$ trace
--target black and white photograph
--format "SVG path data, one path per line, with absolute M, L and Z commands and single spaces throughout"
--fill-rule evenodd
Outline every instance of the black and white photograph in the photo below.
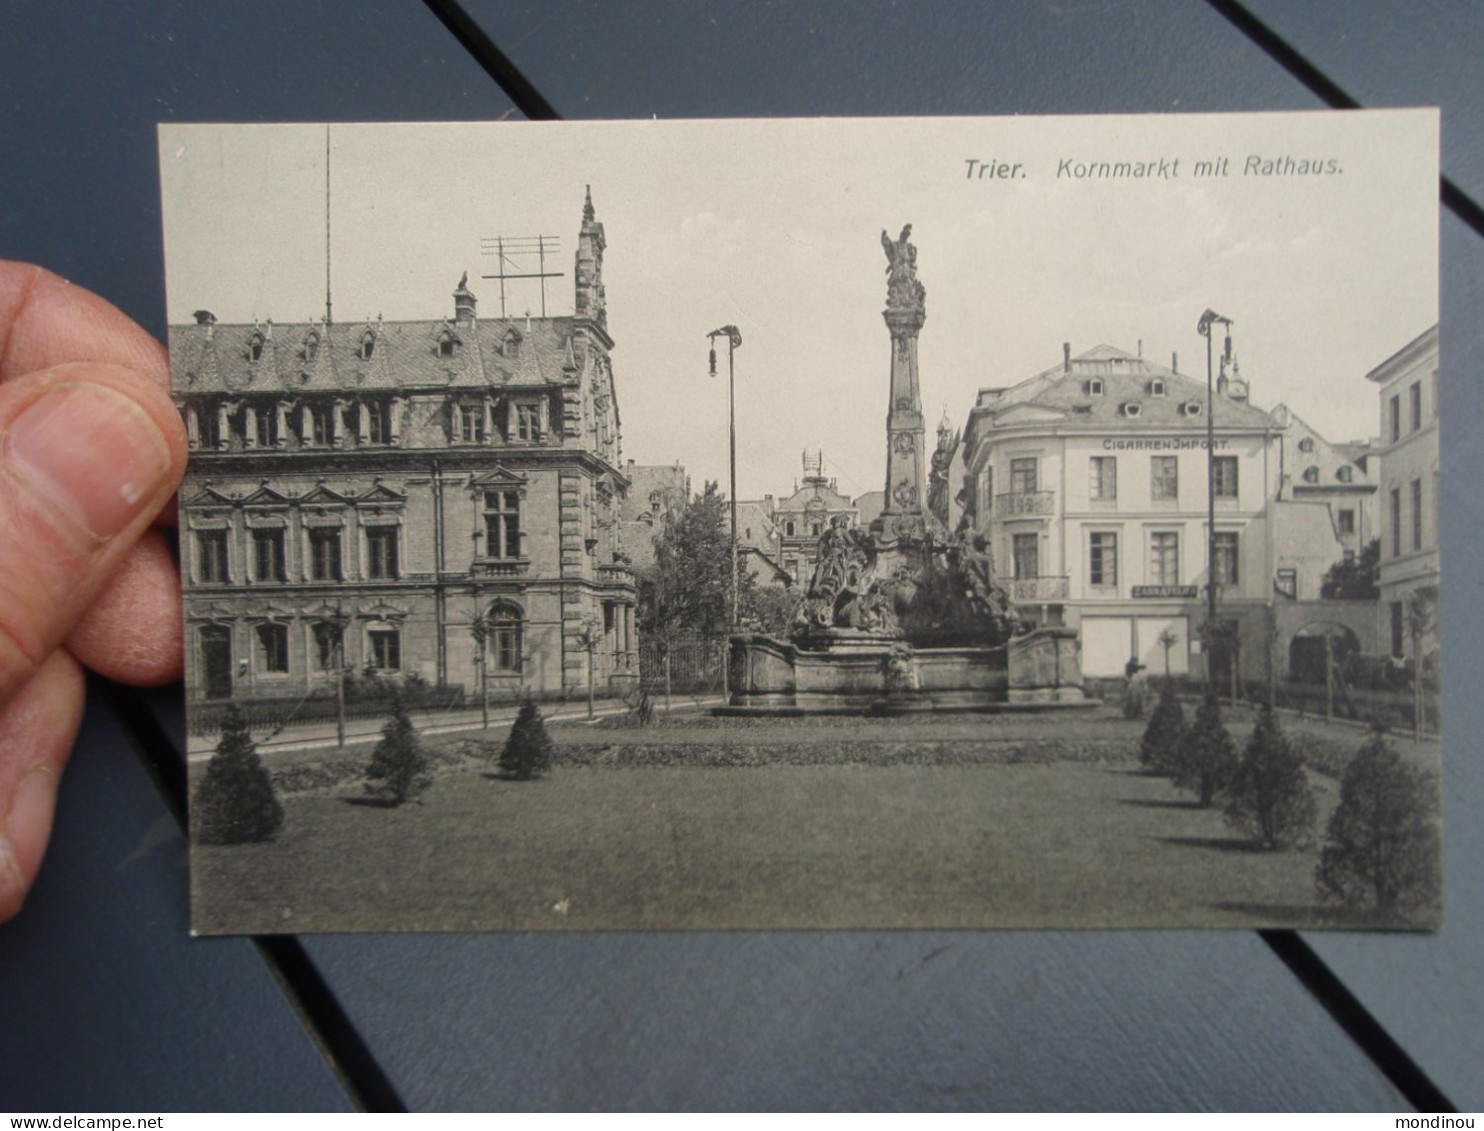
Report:
M 1438 349 L 1438 114 L 1433 109 L 1147 116 L 160 126 L 171 388 L 189 436 L 190 466 L 179 496 L 189 768 L 192 928 L 198 935 L 362 931 L 1053 927 L 1439 929 L 1442 910 Z

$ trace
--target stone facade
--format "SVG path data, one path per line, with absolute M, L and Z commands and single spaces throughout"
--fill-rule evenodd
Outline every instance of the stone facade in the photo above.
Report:
M 483 674 L 493 695 L 574 695 L 586 693 L 589 645 L 599 694 L 626 689 L 637 674 L 633 578 L 622 542 L 620 511 L 630 487 L 622 466 L 602 268 L 606 234 L 586 200 L 575 259 L 575 315 L 566 318 L 481 319 L 465 278 L 454 291 L 452 316 L 441 321 L 224 325 L 203 309 L 193 323 L 169 328 L 172 385 L 190 437 L 193 463 L 181 493 L 181 553 L 187 623 L 186 686 L 191 700 L 302 696 L 335 681 L 339 669 L 477 691 Z
M 1415 659 L 1407 607 L 1417 593 L 1434 606 L 1433 625 L 1420 642 L 1424 657 L 1438 646 L 1436 609 L 1440 579 L 1439 526 L 1440 494 L 1438 366 L 1439 362 L 1438 327 L 1434 325 L 1366 375 L 1379 388 L 1381 428 L 1380 585 L 1383 637 L 1390 654 Z

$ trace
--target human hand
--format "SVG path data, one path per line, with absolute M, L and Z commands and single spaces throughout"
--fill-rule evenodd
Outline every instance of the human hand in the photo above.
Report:
M 0 260 L 0 922 L 16 914 L 37 873 L 51 826 L 58 781 L 80 723 L 84 702 L 83 665 L 114 679 L 137 684 L 165 683 L 180 673 L 182 649 L 179 577 L 165 541 L 152 522 L 175 518 L 169 503 L 185 467 L 186 443 L 182 423 L 169 397 L 169 359 L 160 344 L 108 302 L 37 267 Z

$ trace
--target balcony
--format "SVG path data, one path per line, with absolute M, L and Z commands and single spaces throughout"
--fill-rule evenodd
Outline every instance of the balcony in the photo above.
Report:
M 634 580 L 631 565 L 627 562 L 600 563 L 596 568 L 599 581 L 605 584 L 626 585 L 634 585 Z
M 529 570 L 531 560 L 524 558 L 478 558 L 473 562 L 470 573 L 476 577 L 509 578 L 524 576 Z
M 1052 514 L 1054 505 L 1054 491 L 1032 491 L 1007 493 L 996 495 L 994 501 L 994 518 L 1005 519 L 1020 516 L 1040 516 Z
M 1031 604 L 1061 601 L 1067 599 L 1069 592 L 1069 578 L 1065 576 L 1055 577 L 1018 578 L 1011 581 L 1011 597 L 1014 602 Z

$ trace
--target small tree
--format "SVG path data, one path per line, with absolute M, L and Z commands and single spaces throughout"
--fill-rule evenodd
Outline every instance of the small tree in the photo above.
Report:
M 394 697 L 388 719 L 382 729 L 382 738 L 374 750 L 367 772 L 367 791 L 381 796 L 395 806 L 420 796 L 431 783 L 429 760 L 421 747 L 418 734 L 400 697 Z
M 542 776 L 551 769 L 553 760 L 553 744 L 534 701 L 528 697 L 522 702 L 518 715 L 500 755 L 499 763 L 501 771 L 505 776 L 518 780 L 529 780 Z
M 1208 685 L 1203 700 L 1180 752 L 1174 779 L 1176 786 L 1195 792 L 1202 807 L 1210 806 L 1231 782 L 1238 762 L 1235 746 L 1222 720 L 1220 702 L 1215 688 Z
M 1179 766 L 1183 746 L 1187 739 L 1187 726 L 1182 707 L 1175 693 L 1173 681 L 1166 679 L 1141 741 L 1139 759 L 1145 767 L 1157 773 L 1174 774 Z
M 1270 850 L 1304 843 L 1313 830 L 1317 815 L 1317 804 L 1305 773 L 1303 758 L 1283 733 L 1270 704 L 1265 703 L 1230 785 L 1225 815 L 1228 822 L 1248 832 Z
M 283 809 L 274 792 L 269 775 L 258 754 L 242 712 L 234 703 L 229 708 L 224 721 L 220 740 L 196 792 L 192 809 L 192 829 L 199 844 L 234 844 L 266 841 L 276 835 L 283 823 Z
M 1441 845 L 1436 825 L 1437 795 L 1434 780 L 1422 770 L 1405 764 L 1378 727 L 1348 766 L 1341 781 L 1339 804 L 1331 818 L 1315 875 L 1320 894 L 1351 906 L 1369 906 L 1388 916 L 1436 902 L 1441 890 Z

